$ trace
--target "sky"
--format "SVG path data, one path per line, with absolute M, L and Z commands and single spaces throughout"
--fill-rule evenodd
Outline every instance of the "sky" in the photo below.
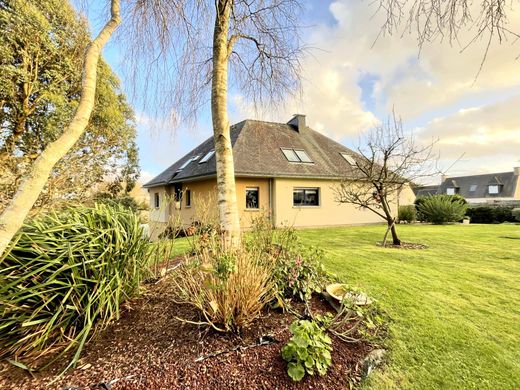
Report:
M 447 169 L 450 176 L 509 171 L 515 166 L 520 166 L 520 58 L 520 42 L 509 40 L 491 46 L 482 70 L 478 73 L 486 42 L 477 41 L 466 49 L 461 50 L 472 37 L 470 32 L 460 32 L 460 43 L 451 45 L 447 42 L 435 42 L 427 45 L 419 52 L 415 35 L 408 34 L 378 37 L 384 16 L 376 13 L 373 3 L 366 0 L 306 0 L 303 18 L 307 26 L 303 32 L 305 43 L 314 49 L 303 60 L 303 95 L 301 99 L 289 99 L 274 113 L 264 113 L 260 117 L 248 106 L 239 90 L 231 89 L 229 99 L 230 122 L 234 123 L 247 119 L 256 119 L 286 122 L 296 113 L 306 114 L 308 126 L 352 148 L 359 146 L 361 136 L 372 127 L 387 119 L 393 111 L 401 118 L 406 131 L 413 132 L 419 141 L 427 143 L 435 139 L 441 166 Z M 195 127 L 174 129 L 164 116 L 143 108 L 140 93 L 132 88 L 133 79 L 126 76 L 124 54 L 118 42 L 112 42 L 104 49 L 104 57 L 121 79 L 123 89 L 135 106 L 138 134 L 137 141 L 140 151 L 141 181 L 145 183 L 173 163 L 212 134 L 208 104 Z M 105 17 L 104 9 L 94 5 L 86 9 L 93 33 L 97 32 Z M 509 13 L 509 28 L 520 30 L 520 10 Z

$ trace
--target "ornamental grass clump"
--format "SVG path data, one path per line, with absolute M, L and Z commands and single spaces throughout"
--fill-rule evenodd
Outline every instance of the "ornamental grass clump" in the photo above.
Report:
M 203 249 L 192 257 L 188 257 L 178 269 L 173 279 L 179 298 L 179 303 L 188 304 L 196 308 L 201 318 L 196 324 L 210 326 L 219 332 L 237 332 L 249 325 L 259 317 L 264 307 L 275 298 L 275 291 L 271 276 L 273 272 L 269 262 L 262 261 L 259 257 L 243 248 L 232 250 L 223 248 L 218 233 L 204 237 Z M 195 322 L 184 318 L 177 318 L 184 322 Z
M 73 352 L 68 368 L 76 363 L 85 344 L 96 329 L 102 328 L 112 320 L 119 317 L 121 303 L 137 292 L 141 281 L 147 270 L 149 244 L 143 233 L 136 215 L 124 208 L 98 204 L 91 208 L 74 208 L 58 214 L 54 213 L 30 221 L 24 225 L 0 261 L 0 358 L 28 361 L 52 353 L 52 358 L 44 360 L 47 365 L 69 352 Z

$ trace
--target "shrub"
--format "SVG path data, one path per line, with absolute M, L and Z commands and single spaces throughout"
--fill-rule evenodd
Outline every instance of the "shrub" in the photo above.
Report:
M 277 291 L 284 297 L 296 297 L 303 301 L 308 301 L 314 292 L 321 292 L 329 277 L 322 263 L 323 251 L 317 248 L 299 245 L 294 248 L 287 250 L 281 249 L 280 253 L 276 258 L 273 276 Z
M 105 204 L 109 206 L 121 206 L 130 210 L 136 214 L 139 210 L 139 203 L 132 197 L 128 195 L 114 196 L 107 192 L 98 192 L 93 199 L 95 203 Z
M 435 195 L 424 198 L 419 207 L 419 210 L 425 221 L 431 222 L 435 224 L 443 224 L 443 223 L 459 221 L 464 217 L 468 206 L 459 200 L 453 200 L 453 198 L 448 195 Z
M 514 208 L 511 212 L 512 216 L 515 217 L 516 221 L 519 221 L 520 223 L 520 208 Z
M 103 327 L 111 320 L 119 317 L 119 307 L 123 301 L 137 292 L 146 268 L 148 244 L 139 225 L 138 217 L 124 208 L 98 204 L 93 208 L 75 208 L 59 214 L 55 213 L 29 221 L 16 236 L 9 249 L 0 260 L 0 357 L 19 356 L 29 357 L 56 350 L 61 351 L 52 361 L 62 357 L 68 350 L 75 350 L 70 366 L 76 363 L 85 343 L 92 334 L 95 326 Z
M 415 222 L 417 219 L 417 213 L 414 205 L 402 205 L 404 206 L 399 206 L 398 213 L 398 220 L 400 221 L 404 221 L 410 223 Z
M 331 359 L 332 343 L 330 338 L 325 332 L 323 328 L 314 321 L 304 320 L 293 321 L 290 327 L 292 336 L 288 343 L 282 349 L 282 357 L 288 363 L 287 368 L 288 375 L 295 381 L 300 381 L 306 373 L 313 376 L 316 370 L 320 376 L 326 374 L 328 368 L 331 364 Z
M 260 316 L 262 310 L 274 297 L 275 290 L 272 280 L 272 271 L 269 267 L 268 262 L 262 261 L 251 253 L 244 250 L 239 250 L 234 252 L 226 251 L 218 244 L 214 242 L 209 249 L 205 249 L 181 265 L 173 280 L 177 288 L 180 300 L 184 303 L 194 306 L 204 318 L 201 322 L 223 332 L 238 331 L 252 322 Z M 178 320 L 186 321 L 185 317 Z
M 287 227 L 275 229 L 268 217 L 264 215 L 254 220 L 252 230 L 247 244 L 248 250 L 255 252 L 260 257 L 274 262 L 273 266 L 273 281 L 280 298 L 289 298 L 296 297 L 304 301 L 309 300 L 313 292 L 321 292 L 323 287 L 331 276 L 326 272 L 322 262 L 324 252 L 317 248 L 304 246 L 299 240 L 293 228 Z
M 516 220 L 512 214 L 513 206 L 478 206 L 476 207 L 472 207 L 467 210 L 467 215 L 471 218 L 471 222 L 474 223 L 488 224 L 508 222 L 513 222 Z
M 467 202 L 465 198 L 458 194 L 453 195 L 441 194 L 440 195 L 436 195 L 420 196 L 416 198 L 414 202 L 417 214 L 417 220 L 422 222 L 427 221 L 426 217 L 421 213 L 420 208 L 420 207 L 425 201 L 433 196 L 436 197 L 442 197 L 446 199 L 448 199 L 452 202 L 456 202 L 461 203 L 465 205 L 467 204 Z

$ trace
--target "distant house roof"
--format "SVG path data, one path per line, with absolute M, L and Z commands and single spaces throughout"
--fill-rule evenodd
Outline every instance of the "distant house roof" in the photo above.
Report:
M 514 197 L 515 192 L 518 181 L 518 175 L 515 175 L 515 172 L 510 172 L 496 173 L 477 175 L 446 178 L 439 187 L 438 193 L 442 194 L 446 193 L 447 188 L 457 188 L 459 194 L 466 198 L 478 198 L 509 197 Z M 499 186 L 499 193 L 495 194 L 489 194 L 489 185 L 494 186 Z
M 439 187 L 439 185 L 428 185 L 430 186 L 426 186 L 416 187 L 413 189 L 415 194 L 417 197 L 421 196 L 436 195 Z
M 332 179 L 349 177 L 355 179 L 358 175 L 355 165 L 349 163 L 348 155 L 355 160 L 359 159 L 359 155 L 341 144 L 305 126 L 303 118 L 303 128 L 299 129 L 293 120 L 288 124 L 249 120 L 243 121 L 232 126 L 230 131 L 234 157 L 235 172 L 236 176 L 317 178 Z M 213 137 L 211 137 L 192 150 L 144 186 L 151 187 L 184 181 L 195 180 L 216 175 L 215 155 L 208 154 L 214 149 Z M 292 149 L 297 153 L 303 150 L 304 154 L 299 153 L 302 161 L 306 160 L 305 153 L 312 162 L 291 162 L 282 149 Z M 209 156 L 206 162 L 201 162 L 205 156 Z

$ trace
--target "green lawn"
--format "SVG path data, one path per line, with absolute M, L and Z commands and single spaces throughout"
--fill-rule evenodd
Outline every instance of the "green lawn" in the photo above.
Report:
M 429 248 L 424 250 L 381 249 L 374 244 L 381 240 L 385 227 L 378 226 L 304 230 L 298 233 L 304 242 L 318 246 L 326 250 L 326 266 L 352 285 L 359 286 L 381 302 L 391 316 L 390 328 L 392 336 L 388 344 L 390 351 L 388 366 L 366 383 L 366 388 L 383 389 L 389 388 L 442 389 L 520 389 L 520 225 L 459 225 L 437 226 L 402 225 L 397 228 L 403 241 L 427 244 Z

